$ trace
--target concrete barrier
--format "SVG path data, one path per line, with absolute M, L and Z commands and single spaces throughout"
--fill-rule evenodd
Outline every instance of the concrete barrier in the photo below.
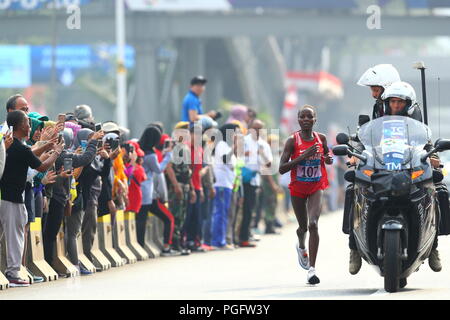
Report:
M 4 277 L 3 273 L 0 273 L 0 290 L 7 290 L 5 289 L 9 288 L 9 282 L 5 276 Z
M 64 231 L 62 224 L 59 233 L 58 231 L 56 242 L 56 256 L 53 261 L 53 266 L 59 274 L 64 274 L 70 277 L 75 277 L 80 275 L 78 270 L 69 260 L 66 256 L 64 233 Z
M 147 252 L 151 258 L 155 258 L 159 256 L 160 256 L 161 250 L 159 246 L 154 242 L 154 229 L 155 219 L 158 219 L 152 213 L 148 213 L 148 217 L 146 225 L 145 240 L 145 244 L 144 248 Z
M 81 231 L 77 236 L 77 240 L 76 238 L 77 244 L 77 249 L 78 259 L 80 263 L 84 266 L 84 268 L 93 273 L 97 272 L 96 271 L 96 268 L 94 264 L 90 261 L 84 253 L 83 250 Z
M 22 279 L 28 279 L 29 283 L 32 284 L 34 283 L 34 279 L 32 275 L 27 271 L 26 267 L 22 265 L 20 270 L 19 273 L 19 277 Z
M 164 248 L 164 236 L 163 238 L 164 223 L 160 219 L 155 216 L 154 215 L 153 228 L 153 240 L 160 250 L 161 252 Z
M 113 267 L 119 267 L 124 265 L 125 263 L 121 256 L 117 252 L 113 247 L 113 236 L 111 220 L 111 215 L 107 214 L 98 218 L 97 222 L 99 247 L 101 252 L 107 257 Z
M 99 244 L 99 234 L 97 231 L 94 238 L 94 241 L 90 252 L 93 260 L 94 265 L 98 268 L 103 271 L 107 270 L 111 268 L 111 263 L 108 259 L 103 253 L 100 249 Z
M 58 279 L 58 275 L 52 267 L 45 261 L 44 254 L 43 244 L 42 239 L 42 227 L 41 218 L 36 217 L 34 222 L 30 223 L 30 230 L 28 240 L 28 244 L 26 264 L 29 270 L 33 273 L 44 278 L 44 281 L 53 281 Z
M 124 216 L 125 228 L 125 236 L 127 245 L 137 258 L 140 261 L 148 259 L 149 255 L 144 248 L 143 249 L 137 241 L 136 229 L 135 212 L 125 212 Z
M 113 238 L 113 246 L 121 257 L 126 259 L 128 264 L 137 263 L 137 257 L 130 249 L 127 245 L 126 239 L 125 220 L 124 213 L 122 210 L 118 210 L 116 214 L 116 220 L 113 226 L 114 237 Z

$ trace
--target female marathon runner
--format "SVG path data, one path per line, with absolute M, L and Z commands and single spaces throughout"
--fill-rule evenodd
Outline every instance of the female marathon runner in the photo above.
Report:
M 284 150 L 280 160 L 279 171 L 281 175 L 291 170 L 291 182 L 289 186 L 293 208 L 299 225 L 297 232 L 299 242 L 297 246 L 296 245 L 300 266 L 308 271 L 307 280 L 309 284 L 316 284 L 320 282 L 315 270 L 315 264 L 319 245 L 318 220 L 321 212 L 322 204 L 323 190 L 328 187 L 328 181 L 325 164 L 332 164 L 333 160 L 329 153 L 325 135 L 313 131 L 313 127 L 317 120 L 313 106 L 305 105 L 298 113 L 298 121 L 301 129 L 287 139 Z M 310 262 L 305 245 L 306 231 L 310 232 L 309 240 Z

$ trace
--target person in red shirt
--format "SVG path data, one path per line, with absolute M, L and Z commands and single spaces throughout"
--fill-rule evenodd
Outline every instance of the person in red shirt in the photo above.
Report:
M 202 129 L 200 125 L 194 125 L 190 127 L 191 141 L 191 161 L 192 175 L 191 179 L 195 192 L 196 196 L 190 199 L 190 202 L 188 206 L 185 223 L 185 227 L 187 246 L 192 252 L 202 252 L 206 251 L 201 246 L 201 237 L 202 215 L 201 204 L 205 199 L 202 186 L 200 172 L 203 167 Z
M 143 158 L 145 155 L 137 142 L 133 141 L 128 141 L 127 144 L 132 145 L 137 156 L 135 163 L 131 157 L 131 161 L 126 164 L 127 169 L 126 172 L 130 182 L 128 196 L 129 200 L 125 211 L 133 212 L 137 214 L 141 208 L 142 200 L 142 196 L 141 183 L 147 179 L 144 168 L 142 166 Z
M 328 179 L 325 164 L 332 164 L 333 160 L 329 153 L 325 135 L 313 131 L 313 127 L 317 120 L 316 112 L 313 107 L 306 105 L 298 112 L 298 122 L 301 129 L 287 139 L 284 150 L 280 160 L 279 171 L 281 175 L 291 170 L 291 182 L 289 186 L 294 211 L 299 224 L 297 231 L 299 243 L 296 247 L 298 255 L 300 266 L 308 271 L 307 280 L 310 284 L 316 284 L 320 282 L 315 270 L 315 265 L 318 249 L 319 242 L 318 223 L 322 207 L 323 190 L 328 187 Z M 310 234 L 309 241 L 310 260 L 306 252 L 305 243 L 306 234 L 309 229 Z

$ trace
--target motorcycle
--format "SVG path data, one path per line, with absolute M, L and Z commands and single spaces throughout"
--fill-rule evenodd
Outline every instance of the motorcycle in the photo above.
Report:
M 349 143 L 350 137 L 342 132 L 337 137 L 338 145 L 333 147 L 333 153 L 338 156 L 354 156 L 360 160 L 354 170 L 346 172 L 345 179 L 354 184 L 354 201 L 350 219 L 350 227 L 355 239 L 359 253 L 366 262 L 373 266 L 384 279 L 384 287 L 387 292 L 395 292 L 406 286 L 408 276 L 419 269 L 420 265 L 429 257 L 434 241 L 438 234 L 439 218 L 439 207 L 437 203 L 435 185 L 443 177 L 432 169 L 429 158 L 432 153 L 450 150 L 450 140 L 438 139 L 428 152 L 424 148 L 431 140 L 431 130 L 424 124 L 411 118 L 399 116 L 385 116 L 363 124 L 359 129 L 357 137 L 365 149 L 360 150 Z

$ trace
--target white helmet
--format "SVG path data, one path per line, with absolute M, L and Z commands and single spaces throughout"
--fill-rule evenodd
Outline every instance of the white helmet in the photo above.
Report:
M 391 84 L 384 92 L 381 97 L 382 101 L 392 97 L 396 97 L 405 100 L 410 100 L 412 105 L 416 102 L 416 94 L 414 89 L 409 83 L 401 81 L 399 81 Z
M 406 82 L 399 81 L 391 84 L 384 92 L 380 98 L 385 101 L 385 106 L 388 113 L 390 113 L 389 98 L 393 97 L 408 101 L 407 102 L 404 112 L 411 113 L 416 102 L 416 94 L 414 88 L 410 84 Z
M 361 86 L 381 86 L 385 88 L 389 86 L 394 82 L 401 81 L 400 76 L 398 72 L 395 67 L 390 64 L 380 64 L 370 68 L 362 75 L 357 84 Z

